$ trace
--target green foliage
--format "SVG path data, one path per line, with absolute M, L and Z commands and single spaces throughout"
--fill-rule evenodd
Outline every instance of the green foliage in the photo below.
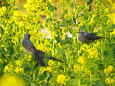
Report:
M 23 77 L 27 81 L 28 85 L 35 86 L 64 86 L 62 85 L 71 86 L 107 86 L 111 85 L 111 86 L 115 83 L 114 76 L 114 71 L 115 71 L 114 67 L 115 47 L 114 43 L 115 39 L 114 38 L 115 34 L 114 25 L 110 21 L 109 15 L 108 11 L 111 9 L 107 9 L 105 5 L 102 0 L 93 0 L 95 5 L 95 9 L 90 12 L 89 11 L 88 5 L 82 6 L 78 6 L 74 0 L 61 0 L 58 2 L 60 6 L 56 6 L 54 0 L 27 0 L 24 6 L 25 11 L 15 10 L 14 5 L 14 0 L 9 0 L 8 5 L 2 6 L 1 5 L 0 12 L 0 68 L 0 74 L 7 73 L 19 75 Z M 43 60 L 47 67 L 40 67 L 34 57 L 29 53 L 27 55 L 22 46 L 22 41 L 25 33 L 29 33 L 32 35 L 31 40 L 37 49 L 41 50 L 46 52 L 46 57 L 50 55 L 56 58 L 61 59 L 65 63 L 55 62 L 51 61 L 51 65 L 49 59 L 45 58 Z M 97 33 L 99 35 L 107 38 L 99 40 L 89 45 L 82 43 L 78 40 L 78 33 L 79 29 L 89 32 Z M 49 32 L 48 34 L 44 34 L 39 31 L 43 28 L 46 28 Z M 75 24 L 73 20 L 73 16 L 75 18 L 77 23 Z M 72 37 L 67 36 L 72 33 Z M 51 38 L 47 38 L 49 34 Z M 56 77 L 60 76 L 60 80 Z M 86 3 L 90 0 L 85 0 Z

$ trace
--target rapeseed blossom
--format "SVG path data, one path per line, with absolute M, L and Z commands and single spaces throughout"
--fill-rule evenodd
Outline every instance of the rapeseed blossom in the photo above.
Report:
M 13 65 L 11 64 L 7 65 L 6 65 L 4 69 L 4 72 L 11 72 L 13 69 Z
M 82 56 L 80 56 L 77 61 L 81 64 L 84 65 L 86 63 L 84 57 Z
M 50 67 L 40 67 L 39 72 L 39 74 L 41 74 L 45 72 L 46 71 L 52 72 L 52 68 Z
M 54 66 L 55 62 L 56 61 L 50 60 L 49 59 L 48 65 L 50 66 Z
M 90 22 L 90 24 L 94 23 L 94 17 L 97 15 L 93 14 L 95 15 L 92 15 Z
M 84 44 L 80 47 L 79 52 L 80 53 L 83 51 L 85 51 L 90 48 L 90 45 Z
M 76 74 L 77 73 L 80 71 L 80 66 L 76 64 L 73 66 L 73 70 Z
M 27 61 L 30 62 L 32 57 L 32 56 L 29 52 L 28 54 L 24 54 L 26 55 L 24 56 Z
M 99 59 L 98 54 L 99 56 L 98 50 L 95 48 L 91 48 L 87 50 L 88 54 L 89 54 L 88 58 L 95 58 L 97 61 Z
M 57 83 L 61 84 L 62 85 L 66 85 L 67 77 L 65 75 L 61 74 L 59 75 L 58 75 L 56 79 Z
M 115 83 L 115 80 L 109 77 L 110 78 L 106 78 L 105 81 L 106 84 L 111 84 Z
M 15 72 L 18 73 L 24 73 L 24 69 L 19 67 L 16 67 Z
M 2 63 L 2 59 L 0 59 L 0 63 Z
M 105 70 L 104 68 L 104 73 L 107 75 L 111 73 L 113 70 L 114 69 L 113 66 L 109 65 L 111 66 L 108 66 Z
M 20 66 L 22 62 L 21 60 L 16 60 L 15 62 L 17 66 Z
M 6 7 L 4 6 L 0 8 L 0 16 L 2 16 L 6 11 Z
M 115 35 L 115 29 L 112 30 L 114 31 L 110 33 L 111 37 L 113 35 Z

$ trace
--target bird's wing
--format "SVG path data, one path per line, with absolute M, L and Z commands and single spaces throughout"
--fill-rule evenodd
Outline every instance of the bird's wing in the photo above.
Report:
M 32 52 L 36 50 L 34 46 L 30 40 L 23 40 L 22 43 L 23 47 L 30 52 Z
M 84 37 L 88 40 L 94 40 L 98 39 L 98 35 L 97 37 L 96 34 L 91 33 L 87 33 L 87 35 L 86 33 Z

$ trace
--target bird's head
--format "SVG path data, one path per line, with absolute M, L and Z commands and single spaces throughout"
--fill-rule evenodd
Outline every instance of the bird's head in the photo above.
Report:
M 24 39 L 30 39 L 31 34 L 30 36 L 30 34 L 25 34 Z

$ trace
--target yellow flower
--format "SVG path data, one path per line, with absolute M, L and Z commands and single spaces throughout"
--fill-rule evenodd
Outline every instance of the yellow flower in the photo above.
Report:
M 106 78 L 105 81 L 106 84 L 111 84 L 115 83 L 115 80 L 110 78 Z
M 4 72 L 11 72 L 13 69 L 13 65 L 6 65 L 4 69 Z
M 20 73 L 24 73 L 24 69 L 22 68 L 18 69 L 20 70 Z
M 113 66 L 109 65 L 111 66 L 108 66 L 105 70 L 104 68 L 104 73 L 107 75 L 111 73 L 113 70 L 114 69 Z
M 84 68 L 84 73 L 87 75 L 91 74 L 90 73 L 90 71 L 86 68 Z
M 113 71 L 113 66 L 109 65 L 111 66 L 109 66 L 106 68 L 110 71 Z
M 0 32 L 0 37 L 1 39 L 2 35 Z
M 4 12 L 6 11 L 6 7 L 4 5 L 2 8 L 3 13 Z
M 90 24 L 94 23 L 94 19 L 95 15 L 93 15 L 90 21 Z
M 25 24 L 23 23 L 25 22 L 21 21 L 18 23 L 20 28 Z
M 0 13 L 1 11 L 0 16 L 4 14 L 6 11 L 6 7 L 4 5 L 2 8 L 1 6 Z
M 114 31 L 110 33 L 111 37 L 113 35 L 115 35 L 115 29 L 112 30 Z
M 76 74 L 77 73 L 80 71 L 80 66 L 76 64 L 73 66 L 73 70 Z
M 21 60 L 17 60 L 15 61 L 16 65 L 20 66 L 22 62 Z
M 0 63 L 2 63 L 2 59 L 0 59 Z
M 25 56 L 25 58 L 28 62 L 31 61 L 31 60 L 32 57 L 30 53 L 26 54 L 25 54 L 24 58 Z
M 4 71 L 5 72 L 10 68 L 7 66 L 5 66 Z
M 7 49 L 5 48 L 4 49 L 7 53 Z
M 20 47 L 20 51 L 23 51 L 24 50 L 22 46 Z
M 88 49 L 87 51 L 89 55 L 88 58 L 94 58 L 98 60 L 99 59 L 98 54 L 98 50 L 95 48 L 90 48 L 92 49 Z
M 62 74 L 61 74 L 59 75 L 58 75 L 56 80 L 57 82 L 58 83 L 62 85 L 66 85 L 66 80 L 67 82 L 66 76 Z
M 85 51 L 90 48 L 90 45 L 84 44 L 80 47 L 79 53 L 82 53 L 80 52 Z
M 48 65 L 50 66 L 54 66 L 55 62 L 56 61 L 50 60 L 49 59 Z
M 81 65 L 85 64 L 85 60 L 84 57 L 80 56 L 77 61 L 81 64 L 83 64 Z
M 24 69 L 22 68 L 16 67 L 15 72 L 18 73 L 24 73 Z
M 46 71 L 52 72 L 52 68 L 50 67 L 41 67 L 39 70 L 39 74 L 41 74 Z
M 107 12 L 108 14 L 109 10 L 108 7 L 107 9 L 106 7 L 105 12 Z
M 6 45 L 2 44 L 1 47 L 4 47 Z

